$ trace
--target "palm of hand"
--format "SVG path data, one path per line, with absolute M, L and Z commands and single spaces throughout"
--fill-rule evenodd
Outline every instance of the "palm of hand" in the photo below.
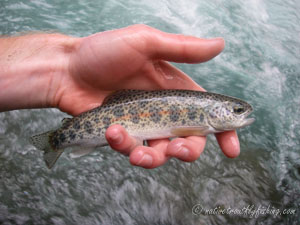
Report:
M 159 46 L 159 41 L 155 36 L 154 30 L 150 28 L 141 26 L 132 26 L 134 27 L 100 33 L 81 39 L 78 45 L 78 50 L 71 56 L 69 69 L 70 75 L 67 82 L 64 82 L 64 91 L 58 106 L 61 110 L 69 113 L 75 115 L 100 105 L 104 99 L 110 92 L 121 89 L 169 89 L 174 88 L 204 90 L 194 82 L 185 74 L 163 60 L 163 56 L 156 54 L 155 46 Z M 180 62 L 184 56 L 184 52 L 177 57 Z M 212 53 L 206 54 L 211 58 Z M 170 58 L 175 57 L 170 54 Z

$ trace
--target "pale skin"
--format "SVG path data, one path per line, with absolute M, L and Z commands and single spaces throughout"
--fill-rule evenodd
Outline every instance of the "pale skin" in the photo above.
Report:
M 16 37 L 4 37 L 0 39 L 0 111 L 5 111 L 17 109 L 55 107 L 74 116 L 101 105 L 104 98 L 113 91 L 121 89 L 180 89 L 205 90 L 184 73 L 168 63 L 168 61 L 180 63 L 199 63 L 207 61 L 219 54 L 224 49 L 224 42 L 223 38 L 207 39 L 202 39 L 194 37 L 166 33 L 144 25 L 134 25 L 126 28 L 104 32 L 81 38 L 76 38 L 58 34 L 32 34 Z M 183 161 L 190 162 L 196 160 L 204 150 L 206 137 L 193 136 L 177 138 L 172 140 L 166 139 L 148 141 L 148 146 L 142 146 L 140 141 L 129 136 L 124 128 L 119 125 L 113 125 L 106 130 L 106 137 L 111 147 L 122 154 L 128 155 L 131 164 L 147 168 L 155 168 L 162 165 L 171 157 L 175 157 Z M 232 158 L 237 157 L 240 152 L 239 140 L 235 131 L 228 131 L 216 135 L 219 146 L 226 156 Z

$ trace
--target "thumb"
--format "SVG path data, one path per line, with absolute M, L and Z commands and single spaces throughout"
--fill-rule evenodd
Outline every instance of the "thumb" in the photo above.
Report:
M 224 39 L 220 38 L 208 39 L 203 39 L 195 37 L 165 33 L 158 30 L 152 28 L 153 30 L 152 34 L 152 38 L 149 38 L 150 45 L 149 53 L 153 60 L 154 59 L 163 60 L 181 63 L 198 63 L 207 61 L 211 59 L 216 56 L 224 49 L 225 43 Z

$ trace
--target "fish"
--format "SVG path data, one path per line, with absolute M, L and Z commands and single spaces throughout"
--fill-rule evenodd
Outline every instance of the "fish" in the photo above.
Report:
M 72 147 L 79 156 L 87 154 L 97 147 L 100 147 L 108 145 L 105 135 L 106 129 L 113 124 L 119 124 L 124 127 L 131 136 L 141 141 L 165 138 L 180 137 L 196 135 L 197 136 L 205 136 L 212 133 L 216 133 L 244 127 L 253 123 L 255 119 L 247 117 L 253 112 L 252 106 L 245 101 L 237 98 L 210 92 L 170 89 L 172 90 L 122 90 L 114 92 L 105 98 L 102 105 L 72 118 L 64 118 L 60 128 L 36 135 L 31 137 L 31 141 L 34 146 L 44 152 L 44 160 L 48 168 L 51 169 L 65 149 Z

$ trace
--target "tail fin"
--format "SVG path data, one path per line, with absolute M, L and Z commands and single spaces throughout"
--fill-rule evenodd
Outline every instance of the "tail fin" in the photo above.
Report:
M 50 170 L 52 168 L 57 160 L 60 156 L 62 154 L 63 150 L 59 149 L 55 149 L 50 143 L 51 137 L 53 133 L 53 131 L 51 131 L 37 135 L 31 137 L 31 141 L 34 146 L 38 149 L 44 151 L 44 159 L 47 166 Z

